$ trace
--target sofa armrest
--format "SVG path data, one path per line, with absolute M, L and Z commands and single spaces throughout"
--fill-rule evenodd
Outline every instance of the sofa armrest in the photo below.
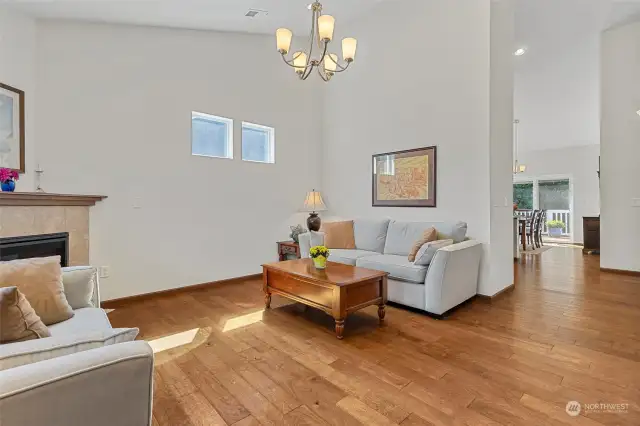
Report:
M 153 351 L 146 341 L 136 341 L 99 348 L 1 371 L 0 376 L 0 409 L 2 426 L 62 426 L 85 425 L 100 426 L 123 425 L 150 425 L 152 408 Z
M 319 232 L 310 231 L 299 235 L 299 245 L 301 258 L 310 258 L 309 254 L 310 248 L 315 246 L 324 245 L 324 232 Z
M 74 266 L 62 268 L 62 277 L 65 294 L 68 301 L 74 310 L 86 307 L 100 307 L 99 276 L 97 268 L 92 266 Z
M 426 311 L 440 315 L 477 294 L 480 263 L 483 251 L 481 242 L 469 240 L 439 249 L 436 253 L 430 264 L 425 281 Z

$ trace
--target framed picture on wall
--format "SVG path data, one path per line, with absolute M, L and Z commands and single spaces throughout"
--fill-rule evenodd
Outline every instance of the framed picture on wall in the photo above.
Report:
M 437 159 L 435 146 L 373 155 L 372 206 L 403 207 L 436 207 L 436 171 Z
M 4 84 L 0 83 L 0 167 L 10 168 L 18 171 L 24 174 L 25 168 L 25 159 L 24 155 L 25 145 L 25 120 L 24 91 L 12 87 Z

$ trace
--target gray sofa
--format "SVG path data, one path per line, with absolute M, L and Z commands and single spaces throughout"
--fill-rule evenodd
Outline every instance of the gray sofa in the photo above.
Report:
M 100 304 L 96 271 L 91 267 L 63 268 L 63 283 L 68 302 L 75 311 L 72 319 L 48 326 L 52 337 L 0 345 L 0 426 L 101 426 L 124 425 L 139 426 L 151 424 L 153 362 L 153 352 L 149 344 L 143 341 L 130 341 L 137 335 L 138 329 L 113 329 L 103 309 L 99 308 Z M 84 275 L 83 271 L 93 272 Z
M 356 250 L 332 249 L 328 260 L 360 267 L 384 271 L 389 273 L 388 286 L 388 300 L 397 303 L 426 311 L 438 317 L 477 294 L 480 263 L 483 250 L 480 242 L 466 238 L 467 224 L 463 222 L 454 223 L 436 222 L 403 222 L 386 219 L 376 220 L 354 219 L 354 231 Z M 454 239 L 454 244 L 438 250 L 428 266 L 420 266 L 408 261 L 408 255 L 412 246 L 422 235 L 424 231 L 433 226 L 438 230 L 438 239 Z M 325 235 L 321 232 L 309 232 L 299 236 L 301 257 L 309 257 L 310 246 L 323 245 Z

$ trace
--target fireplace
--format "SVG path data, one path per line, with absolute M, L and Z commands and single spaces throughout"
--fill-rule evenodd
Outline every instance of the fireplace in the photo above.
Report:
M 13 237 L 0 238 L 0 261 L 6 261 L 29 258 L 54 256 L 59 255 L 61 259 L 61 266 L 68 266 L 69 252 L 69 235 L 67 232 L 59 233 Z

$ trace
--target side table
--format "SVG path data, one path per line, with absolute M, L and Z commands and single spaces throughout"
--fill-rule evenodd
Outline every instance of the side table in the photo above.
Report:
M 293 241 L 283 241 L 281 242 L 277 242 L 279 261 L 285 261 L 291 258 L 287 256 L 295 256 L 292 258 L 298 259 L 301 257 L 300 252 L 299 244 Z

